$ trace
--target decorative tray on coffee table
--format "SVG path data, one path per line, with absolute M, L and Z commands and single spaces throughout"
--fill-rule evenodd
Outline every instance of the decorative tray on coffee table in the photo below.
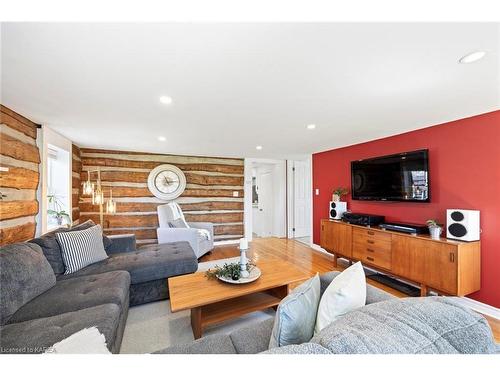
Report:
M 250 270 L 249 273 L 250 273 L 249 277 L 244 278 L 242 277 L 237 280 L 234 280 L 231 278 L 226 277 L 222 276 L 217 276 L 218 279 L 227 283 L 236 284 L 244 284 L 252 282 L 258 279 L 261 275 L 261 271 L 257 266 L 253 266 Z

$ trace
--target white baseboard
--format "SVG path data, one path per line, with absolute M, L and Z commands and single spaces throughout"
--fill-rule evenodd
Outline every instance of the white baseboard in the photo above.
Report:
M 312 249 L 320 252 L 324 254 L 329 255 L 333 257 L 334 256 L 318 245 L 313 243 L 312 243 L 310 246 Z
M 449 297 L 454 299 L 457 303 L 461 305 L 477 312 L 494 318 L 500 320 L 500 309 L 495 307 L 472 299 L 467 297 Z M 324 249 L 318 245 L 314 244 L 310 244 L 312 249 L 328 255 L 332 255 Z M 369 267 L 364 267 L 371 270 Z M 373 270 L 373 271 L 378 272 L 380 271 Z

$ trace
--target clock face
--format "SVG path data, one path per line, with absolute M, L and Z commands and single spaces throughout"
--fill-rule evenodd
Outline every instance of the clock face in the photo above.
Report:
M 186 181 L 184 173 L 180 169 L 173 165 L 166 164 L 155 168 L 150 173 L 148 180 L 148 186 L 150 190 L 156 197 L 166 200 L 171 200 L 176 198 L 184 192 L 186 185 Z
M 168 170 L 169 171 L 164 171 L 157 174 L 155 178 L 155 185 L 157 189 L 163 193 L 170 194 L 174 193 L 180 186 L 180 178 L 175 172 Z

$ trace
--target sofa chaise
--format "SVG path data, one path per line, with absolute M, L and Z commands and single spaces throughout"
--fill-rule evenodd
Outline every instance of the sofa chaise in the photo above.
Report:
M 134 235 L 117 236 L 103 239 L 108 258 L 69 275 L 65 275 L 59 246 L 53 232 L 26 243 L 19 243 L 5 246 L 0 249 L 1 282 L 0 287 L 0 349 L 2 353 L 36 353 L 43 352 L 49 347 L 74 333 L 86 328 L 96 326 L 105 337 L 108 348 L 113 353 L 119 352 L 129 306 L 168 298 L 167 278 L 177 275 L 195 272 L 197 268 L 197 258 L 187 242 L 158 245 L 148 245 L 137 250 Z M 77 229 L 83 229 L 80 225 Z
M 314 336 L 309 342 L 298 345 L 290 345 L 269 350 L 269 344 L 274 322 L 272 318 L 232 332 L 226 335 L 209 335 L 188 344 L 173 346 L 154 353 L 157 354 L 247 354 L 265 353 L 274 354 L 447 354 L 498 353 L 500 346 L 496 345 L 490 328 L 485 318 L 456 304 L 448 297 L 397 298 L 371 285 L 367 285 L 367 297 L 366 306 L 345 315 L 334 322 Z M 331 272 L 321 276 L 321 294 L 340 272 Z

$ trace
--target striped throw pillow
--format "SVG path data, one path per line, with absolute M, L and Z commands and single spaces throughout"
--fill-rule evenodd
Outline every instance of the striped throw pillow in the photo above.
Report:
M 65 271 L 64 274 L 71 274 L 89 265 L 103 260 L 108 258 L 104 248 L 102 237 L 102 230 L 100 225 L 96 225 L 84 230 L 68 232 L 62 232 L 56 233 L 57 239 L 61 248 L 61 253 L 65 267 Z

